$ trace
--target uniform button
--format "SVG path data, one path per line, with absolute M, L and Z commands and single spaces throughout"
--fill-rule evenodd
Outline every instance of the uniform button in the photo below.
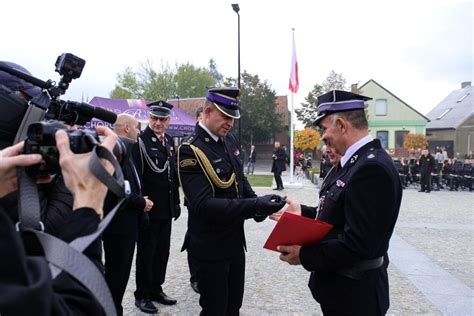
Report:
M 334 196 L 334 193 L 331 193 L 331 197 Z

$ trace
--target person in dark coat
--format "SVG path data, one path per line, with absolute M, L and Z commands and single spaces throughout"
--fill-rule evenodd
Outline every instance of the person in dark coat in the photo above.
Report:
M 273 162 L 272 160 L 272 165 L 271 172 L 274 173 L 275 182 L 277 186 L 277 187 L 272 190 L 282 190 L 284 189 L 283 184 L 281 177 L 281 173 L 286 170 L 286 163 L 287 157 L 286 153 L 284 149 L 280 147 L 280 142 L 276 141 L 274 144 L 274 150 L 272 156 Z
M 172 218 L 177 219 L 180 214 L 180 203 L 176 170 L 176 158 L 173 138 L 165 132 L 170 122 L 172 105 L 162 100 L 149 104 L 150 122 L 138 139 L 138 145 L 133 158 L 140 176 L 142 185 L 142 194 L 155 203 L 148 213 L 150 222 L 148 226 L 139 230 L 137 246 L 136 269 L 136 289 L 135 293 L 136 304 L 143 312 L 152 313 L 157 312 L 151 301 L 155 301 L 167 305 L 174 305 L 178 301 L 164 294 L 162 286 L 165 280 L 166 270 L 169 256 Z
M 197 261 L 197 278 L 200 294 L 199 304 L 202 308 L 201 315 L 238 315 L 243 300 L 245 272 L 245 248 L 244 221 L 250 218 L 260 221 L 285 206 L 280 197 L 272 195 L 257 198 L 244 174 L 242 157 L 235 137 L 229 132 L 233 126 L 234 120 L 240 117 L 239 88 L 211 88 L 208 92 L 201 121 L 197 125 L 194 133 L 184 140 L 178 151 L 178 166 L 179 176 L 189 212 L 188 219 L 188 230 L 183 248 L 187 249 L 189 255 Z
M 420 177 L 420 190 L 417 192 L 423 192 L 430 193 L 431 191 L 431 173 L 433 172 L 434 168 L 434 159 L 427 149 L 426 149 L 422 151 L 422 154 L 419 159 Z
M 327 152 L 327 146 L 325 145 L 321 149 L 323 154 L 322 155 L 320 163 L 320 178 L 323 179 L 326 177 L 329 171 L 333 166 L 333 165 L 330 160 L 330 158 Z
M 127 114 L 119 114 L 114 125 L 114 132 L 121 137 L 120 142 L 124 149 L 124 155 L 122 163 L 122 169 L 125 180 L 129 181 L 131 192 L 126 202 L 117 212 L 102 236 L 105 259 L 105 278 L 111 292 L 117 311 L 118 316 L 123 314 L 122 301 L 129 278 L 135 249 L 135 245 L 138 237 L 138 230 L 139 220 L 145 211 L 149 211 L 153 205 L 152 201 L 141 195 L 141 183 L 134 163 L 131 157 L 132 149 L 140 132 L 138 120 Z M 113 193 L 109 191 L 104 202 L 104 213 L 107 215 L 117 204 L 120 200 Z
M 288 199 L 289 204 L 288 211 L 332 224 L 333 228 L 321 242 L 304 246 L 299 245 L 279 246 L 280 259 L 294 265 L 302 265 L 306 270 L 311 271 L 309 286 L 313 296 L 320 304 L 324 315 L 384 315 L 389 307 L 389 288 L 387 271 L 389 242 L 398 216 L 402 195 L 402 188 L 400 179 L 391 158 L 381 146 L 380 141 L 368 134 L 368 125 L 364 109 L 364 101 L 370 98 L 349 92 L 333 90 L 318 97 L 318 116 L 315 123 L 319 125 L 324 132 L 321 140 L 335 149 L 337 153 L 343 155 L 334 174 L 330 175 L 321 187 L 318 208 L 300 205 L 295 201 Z M 281 213 L 273 218 L 278 219 Z
M 0 277 L 0 315 L 103 315 L 104 311 L 91 293 L 77 281 L 64 271 L 53 280 L 48 262 L 43 255 L 38 243 L 28 239 L 23 240 L 0 201 L 0 204 Z M 68 243 L 77 238 L 92 233 L 97 230 L 103 213 L 102 208 L 107 189 L 90 171 L 88 165 L 91 154 L 73 154 L 69 147 L 69 140 L 67 135 L 63 130 L 56 132 L 56 144 L 60 157 L 60 164 L 67 188 L 74 194 L 74 204 L 75 208 L 69 219 L 69 225 L 58 230 L 57 236 Z M 41 161 L 41 155 L 21 155 L 23 143 L 19 143 L 0 152 L 0 198 L 17 189 L 16 166 L 26 166 L 35 164 Z M 104 132 L 106 136 L 102 144 L 110 150 L 114 147 L 116 137 L 110 130 L 103 127 L 98 127 L 98 131 Z M 89 252 L 95 248 L 90 247 L 83 253 L 101 270 L 100 254 Z

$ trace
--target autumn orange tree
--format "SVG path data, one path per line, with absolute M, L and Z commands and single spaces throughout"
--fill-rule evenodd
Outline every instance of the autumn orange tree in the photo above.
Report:
M 315 129 L 311 128 L 306 128 L 303 130 L 299 130 L 295 131 L 294 144 L 294 146 L 298 149 L 302 151 L 308 150 L 312 150 L 318 147 L 320 142 L 320 135 Z
M 411 150 L 422 149 L 426 148 L 428 146 L 428 142 L 426 136 L 422 134 L 415 134 L 409 133 L 405 135 L 405 136 L 403 145 L 405 149 Z

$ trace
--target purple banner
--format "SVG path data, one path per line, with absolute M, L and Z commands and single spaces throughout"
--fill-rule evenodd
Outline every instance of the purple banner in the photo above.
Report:
M 147 126 L 149 119 L 148 108 L 146 105 L 149 101 L 134 99 L 114 99 L 98 97 L 94 97 L 89 103 L 97 107 L 101 107 L 117 114 L 125 113 L 134 117 L 140 121 L 142 130 Z M 167 129 L 168 133 L 174 136 L 181 136 L 192 133 L 194 131 L 195 123 L 194 117 L 175 106 L 171 111 L 171 119 L 170 124 Z M 106 122 L 100 120 L 94 119 L 92 121 L 85 125 L 85 128 L 94 128 L 97 126 L 107 126 L 111 128 L 113 126 Z

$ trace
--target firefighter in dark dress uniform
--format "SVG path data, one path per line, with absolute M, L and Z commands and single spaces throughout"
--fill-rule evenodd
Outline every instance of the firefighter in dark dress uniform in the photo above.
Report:
M 233 88 L 212 88 L 208 92 L 201 121 L 197 125 L 194 133 L 184 140 L 178 151 L 178 172 L 189 212 L 188 229 L 184 247 L 197 263 L 197 281 L 199 286 L 201 311 L 201 315 L 238 315 L 243 299 L 245 271 L 245 249 L 244 220 L 251 218 L 261 222 L 268 215 L 280 210 L 286 204 L 280 197 L 273 195 L 257 197 L 244 175 L 242 159 L 236 139 L 229 131 L 233 126 L 234 120 L 240 117 L 239 89 Z
M 313 296 L 320 304 L 324 315 L 384 315 L 389 307 L 389 291 L 387 270 L 388 262 L 387 252 L 390 240 L 398 215 L 402 194 L 401 182 L 392 160 L 381 146 L 380 141 L 371 137 L 368 133 L 368 126 L 364 110 L 364 101 L 370 98 L 344 91 L 334 90 L 318 97 L 318 115 L 315 124 L 319 125 L 323 132 L 322 140 L 343 156 L 335 172 L 328 177 L 321 188 L 318 208 L 301 205 L 289 199 L 288 211 L 308 217 L 325 221 L 333 225 L 333 229 L 321 242 L 303 247 L 299 245 L 279 246 L 280 259 L 291 264 L 302 264 L 305 269 L 311 272 L 309 286 Z M 277 214 L 273 219 L 279 219 Z
M 136 265 L 136 289 L 135 293 L 136 305 L 145 313 L 156 313 L 157 311 L 151 301 L 156 301 L 162 304 L 169 305 L 177 304 L 176 300 L 171 298 L 164 293 L 162 287 L 164 282 L 169 255 L 172 219 L 180 216 L 180 204 L 178 187 L 179 183 L 176 172 L 176 156 L 172 137 L 164 132 L 170 122 L 170 117 L 172 105 L 163 101 L 159 101 L 149 104 L 150 122 L 138 139 L 138 144 L 134 159 L 138 172 L 141 177 L 142 189 L 142 194 L 153 201 L 153 206 L 149 212 L 149 226 L 141 227 L 138 234 Z

